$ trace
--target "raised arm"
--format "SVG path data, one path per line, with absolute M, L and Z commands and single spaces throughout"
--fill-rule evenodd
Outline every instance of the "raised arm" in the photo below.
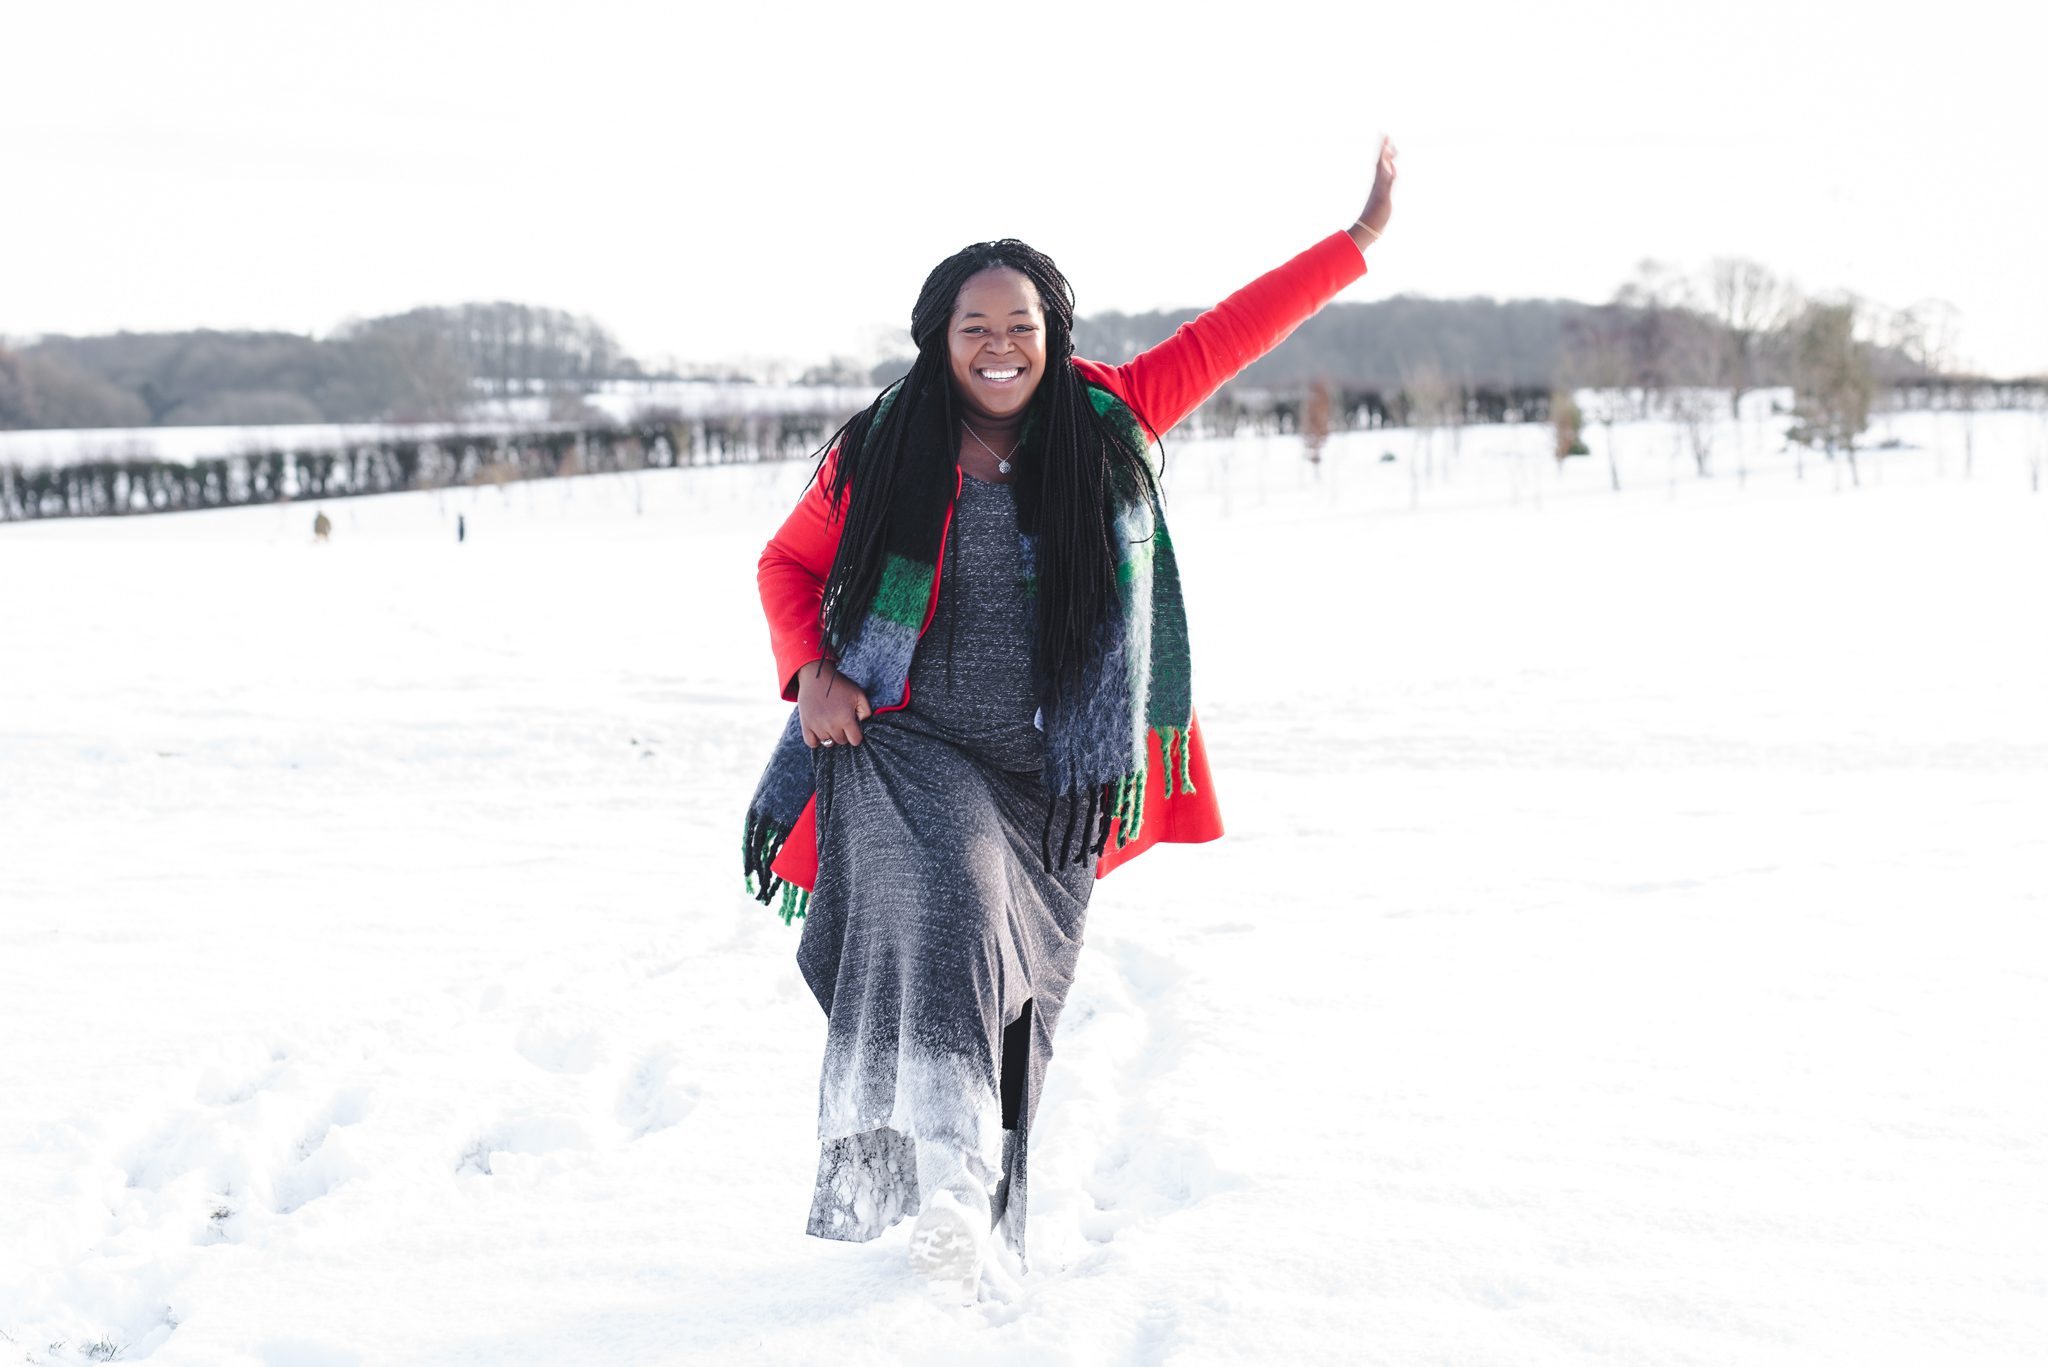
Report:
M 1335 233 L 1235 292 L 1155 346 L 1120 366 L 1076 360 L 1086 376 L 1120 394 L 1160 434 L 1177 424 L 1221 386 L 1272 349 L 1341 290 L 1365 274 L 1364 246 L 1378 237 L 1390 217 L 1396 153 L 1391 141 L 1383 138 L 1373 185 L 1364 210 L 1350 228 Z

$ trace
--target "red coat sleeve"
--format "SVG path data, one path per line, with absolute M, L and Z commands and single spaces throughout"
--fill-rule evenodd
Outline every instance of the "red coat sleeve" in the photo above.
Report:
M 1362 253 L 1347 231 L 1340 230 L 1236 291 L 1156 345 L 1119 367 L 1077 360 L 1085 375 L 1120 395 L 1160 435 L 1176 425 L 1227 381 L 1278 345 L 1297 326 L 1367 271 Z
M 837 449 L 832 450 L 817 477 L 762 552 L 758 562 L 757 578 L 778 674 L 778 684 L 784 701 L 797 701 L 796 671 L 804 664 L 824 656 L 819 619 L 820 604 L 842 529 L 840 510 L 833 507 L 827 494 L 837 463 Z

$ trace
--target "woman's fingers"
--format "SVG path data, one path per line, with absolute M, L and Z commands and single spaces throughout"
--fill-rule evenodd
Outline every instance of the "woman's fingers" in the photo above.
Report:
M 873 715 L 873 709 L 864 692 L 850 687 L 845 691 L 813 706 L 811 716 L 805 717 L 800 709 L 800 723 L 806 745 L 814 748 L 823 744 L 859 744 L 863 741 L 860 723 Z
M 816 740 L 811 743 L 861 744 L 862 734 L 858 719 L 849 710 L 820 721 L 815 731 Z
M 872 716 L 872 708 L 864 692 L 858 689 L 851 689 L 849 714 L 838 733 L 838 739 L 847 744 L 857 745 L 862 742 L 862 731 L 859 723 Z

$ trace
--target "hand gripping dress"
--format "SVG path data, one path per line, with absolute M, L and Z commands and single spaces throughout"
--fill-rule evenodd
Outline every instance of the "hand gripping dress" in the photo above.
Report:
M 919 1209 L 921 1193 L 965 1175 L 988 1195 L 996 1229 L 1023 1264 L 1027 1142 L 1062 1005 L 1074 975 L 1095 874 L 1092 861 L 1045 869 L 1039 846 L 1051 799 L 1041 780 L 1045 745 L 1030 684 L 1032 635 L 1012 490 L 963 473 L 934 617 L 912 656 L 908 704 L 865 722 L 862 743 L 815 750 L 819 870 L 806 913 L 797 962 L 830 1021 L 820 1088 L 821 1156 L 808 1230 L 822 1237 L 865 1240 Z
M 1039 846 L 1051 800 L 1042 782 L 1043 742 L 1029 685 L 1031 643 L 1012 490 L 962 474 L 929 622 L 917 641 L 902 705 L 877 700 L 860 744 L 813 750 L 814 798 L 774 861 L 775 873 L 809 892 L 797 961 L 828 1020 L 819 1109 L 820 1157 L 807 1228 L 820 1237 L 864 1242 L 919 1211 L 922 1195 L 942 1186 L 972 1185 L 987 1193 L 993 1228 L 1023 1267 L 1028 1137 L 1051 1055 L 1054 1028 L 1072 983 L 1093 882 L 1155 843 L 1211 840 L 1221 834 L 1198 721 L 1187 736 L 1196 793 L 1149 805 L 1140 835 L 1088 862 L 1045 870 Z M 1074 359 L 1085 381 L 1110 390 L 1162 434 L 1366 270 L 1355 243 L 1339 231 L 1244 287 L 1155 347 L 1119 366 Z M 821 485 L 815 484 L 762 555 L 761 583 L 784 701 L 796 701 L 795 670 L 822 655 L 816 608 L 838 533 Z M 1161 754 L 1154 743 L 1147 792 L 1163 787 Z

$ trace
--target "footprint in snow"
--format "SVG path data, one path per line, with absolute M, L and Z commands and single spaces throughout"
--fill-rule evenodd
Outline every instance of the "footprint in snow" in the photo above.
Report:
M 1219 1169 L 1202 1143 L 1156 1132 L 1139 1135 L 1134 1143 L 1129 1132 L 1102 1152 L 1086 1184 L 1094 1209 L 1083 1213 L 1081 1230 L 1089 1240 L 1102 1244 L 1113 1240 L 1122 1228 L 1191 1208 L 1219 1192 L 1241 1189 L 1249 1185 L 1244 1177 Z
M 1117 967 L 1130 987 L 1134 997 L 1142 1001 L 1151 1001 L 1169 993 L 1180 985 L 1186 971 L 1176 959 L 1135 941 L 1124 941 L 1115 944 L 1112 951 Z
M 335 1131 L 360 1122 L 369 1112 L 374 1094 L 368 1087 L 354 1086 L 337 1090 L 309 1120 L 288 1161 L 274 1173 L 271 1183 L 271 1206 L 279 1214 L 289 1214 L 327 1194 L 360 1171 L 339 1145 L 329 1143 Z
M 278 1045 L 264 1045 L 245 1040 L 220 1042 L 213 1050 L 214 1060 L 202 1073 L 194 1088 L 194 1099 L 205 1105 L 219 1107 L 237 1105 L 274 1086 L 290 1065 L 290 1050 Z
M 550 1072 L 565 1074 L 581 1074 L 589 1072 L 596 1066 L 603 1051 L 601 1034 L 595 1029 L 577 1020 L 536 1014 L 521 1026 L 513 1042 L 516 1051 L 534 1065 Z
M 687 1116 L 697 1103 L 701 1088 L 676 1077 L 677 1055 L 670 1045 L 658 1045 L 646 1050 L 621 1083 L 615 1107 L 616 1118 L 634 1140 L 674 1125 Z
M 584 1127 L 573 1118 L 561 1115 L 505 1117 L 478 1135 L 464 1148 L 455 1165 L 456 1172 L 488 1176 L 498 1175 L 508 1167 L 507 1158 L 541 1158 L 563 1151 L 589 1151 L 593 1145 Z

